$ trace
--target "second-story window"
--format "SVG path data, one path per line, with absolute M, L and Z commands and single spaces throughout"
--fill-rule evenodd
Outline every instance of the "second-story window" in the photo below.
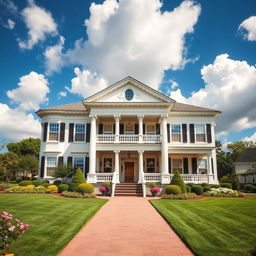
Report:
M 57 123 L 50 123 L 49 132 L 49 140 L 52 141 L 58 141 L 59 135 L 59 124 Z
M 113 134 L 113 128 L 112 124 L 104 124 L 104 128 L 103 133 L 107 135 L 109 135 Z
M 84 141 L 85 139 L 85 124 L 76 124 L 75 127 L 75 141 Z
M 175 142 L 181 142 L 181 126 L 179 125 L 172 125 L 171 127 L 172 137 L 172 141 Z
M 203 124 L 198 124 L 196 125 L 195 126 L 196 138 L 196 142 L 205 142 L 206 140 L 205 129 L 205 125 Z

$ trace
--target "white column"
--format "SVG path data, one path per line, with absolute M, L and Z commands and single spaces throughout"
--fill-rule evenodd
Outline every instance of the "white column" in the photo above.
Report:
M 143 173 L 144 172 L 143 169 L 143 155 L 144 151 L 143 150 L 139 150 L 141 151 L 138 151 L 139 155 L 139 183 L 142 183 L 142 179 Z
M 162 184 L 170 183 L 169 182 L 170 178 L 168 178 L 169 171 L 168 168 L 168 144 L 167 127 L 167 115 L 163 115 L 162 118 L 161 122 L 162 138 L 162 158 L 161 156 L 162 162 Z
M 90 159 L 89 164 L 89 170 L 88 177 L 87 179 L 88 183 L 95 183 L 97 182 L 96 175 L 96 115 L 90 115 L 91 121 L 90 141 L 90 150 L 89 155 Z
M 143 141 L 143 121 L 144 115 L 138 115 L 137 118 L 138 116 L 139 124 L 139 142 L 142 143 Z
M 116 174 L 116 183 L 120 183 L 119 176 L 119 165 L 120 167 L 119 159 L 119 155 L 120 151 L 118 150 L 116 150 L 114 151 L 115 155 L 115 168 L 114 170 Z
M 120 115 L 116 115 L 114 116 L 115 120 L 115 142 L 118 143 L 119 141 L 119 130 L 120 124 L 119 126 L 120 122 Z
M 213 172 L 213 179 L 214 183 L 218 184 L 218 180 L 217 169 L 217 162 L 216 155 L 216 151 L 215 149 L 213 150 L 212 151 L 213 167 L 212 174 Z

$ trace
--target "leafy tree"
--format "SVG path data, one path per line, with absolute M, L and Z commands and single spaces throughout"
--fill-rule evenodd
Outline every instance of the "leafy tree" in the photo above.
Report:
M 172 185 L 176 185 L 180 187 L 181 191 L 181 193 L 185 193 L 187 192 L 186 190 L 186 186 L 179 171 L 177 170 L 172 178 L 171 182 L 169 183 Z
M 19 158 L 16 153 L 10 152 L 6 152 L 8 153 L 4 153 L 0 154 L 0 175 L 7 183 L 14 179 L 18 168 Z
M 32 179 L 36 174 L 37 176 L 39 163 L 38 159 L 34 156 L 28 155 L 27 155 L 20 156 L 20 157 L 18 165 L 18 171 L 21 176 L 24 177 L 30 176 L 31 178 Z
M 65 165 L 58 165 L 55 171 L 54 176 L 54 177 L 59 178 L 63 178 L 65 183 L 67 180 L 67 179 L 72 177 L 74 173 L 74 168 L 73 170 L 72 166 L 64 164 Z
M 80 168 L 78 168 L 75 173 L 72 179 L 70 186 L 70 190 L 75 191 L 79 190 L 78 189 L 78 186 L 81 184 L 86 182 L 84 175 Z
M 234 163 L 244 151 L 246 147 L 246 143 L 242 141 L 237 141 L 235 142 L 227 145 L 227 148 L 231 155 L 231 157 Z

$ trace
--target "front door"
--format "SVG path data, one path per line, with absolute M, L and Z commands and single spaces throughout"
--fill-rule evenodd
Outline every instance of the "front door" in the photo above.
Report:
M 125 162 L 125 182 L 134 182 L 134 163 L 132 162 Z

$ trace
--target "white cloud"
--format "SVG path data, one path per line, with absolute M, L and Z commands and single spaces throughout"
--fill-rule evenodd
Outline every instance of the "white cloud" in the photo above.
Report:
M 0 103 L 0 134 L 5 137 L 8 141 L 17 141 L 30 137 L 40 137 L 40 133 L 41 129 L 40 122 L 34 118 L 32 114 L 26 114 L 23 112 L 17 109 L 13 109 L 8 106 L 8 105 Z
M 256 80 L 256 66 L 251 66 L 245 61 L 231 60 L 227 54 L 223 54 L 216 57 L 214 63 L 206 66 L 201 69 L 202 78 L 205 83 L 205 87 L 195 92 L 192 92 L 191 97 L 187 98 L 184 97 L 180 89 L 171 92 L 170 97 L 181 102 L 217 109 L 223 112 L 217 120 L 217 130 L 220 135 L 225 135 L 232 131 L 240 131 L 247 128 L 256 127 L 256 106 L 255 102 Z
M 9 29 L 11 30 L 14 29 L 15 25 L 15 22 L 13 20 L 9 19 L 7 20 L 7 24 L 5 25 L 4 26 Z
M 107 81 L 103 78 L 102 78 L 95 73 L 93 74 L 88 70 L 81 71 L 79 68 L 75 68 L 74 71 L 76 75 L 76 77 L 71 80 L 71 88 L 66 88 L 69 92 L 83 96 L 84 98 L 89 96 L 103 89 L 107 86 Z
M 178 7 L 171 11 L 161 11 L 162 4 L 160 0 L 106 0 L 101 4 L 92 3 L 90 7 L 90 17 L 85 22 L 88 37 L 87 41 L 80 39 L 76 41 L 73 49 L 70 49 L 62 56 L 64 60 L 62 64 L 75 64 L 80 65 L 86 70 L 93 74 L 97 73 L 99 76 L 104 78 L 108 83 L 112 83 L 130 75 L 155 88 L 158 88 L 165 71 L 170 69 L 174 70 L 182 68 L 189 61 L 186 58 L 185 35 L 194 31 L 194 27 L 197 22 L 201 9 L 200 5 L 190 1 L 183 1 Z
M 239 30 L 243 32 L 244 32 L 244 38 L 250 41 L 256 41 L 256 16 L 252 16 L 242 22 L 239 26 Z
M 249 137 L 245 137 L 243 140 L 243 141 L 248 142 L 255 142 L 256 144 L 256 132 L 254 133 Z
M 22 12 L 22 16 L 27 27 L 29 31 L 28 32 L 28 40 L 26 41 L 19 40 L 19 47 L 23 49 L 32 49 L 34 45 L 38 43 L 39 41 L 43 41 L 46 39 L 46 35 L 50 35 L 54 36 L 57 35 L 57 25 L 54 20 L 50 12 L 41 7 L 35 5 L 33 1 L 29 1 L 29 5 Z
M 173 80 L 170 80 L 171 88 L 172 89 L 174 89 L 180 85 L 175 81 Z
M 60 96 L 58 97 L 66 97 L 67 96 L 67 92 L 63 91 L 60 91 L 58 95 Z
M 4 6 L 7 10 L 9 12 L 13 14 L 16 14 L 18 12 L 18 8 L 14 3 L 13 1 L 9 0 L 0 0 L 0 4 Z
M 46 96 L 49 91 L 50 91 L 48 87 L 48 82 L 44 75 L 36 73 L 37 72 L 32 71 L 27 75 L 21 77 L 19 82 L 18 85 L 19 87 L 15 89 L 7 91 L 7 96 L 11 99 L 13 103 L 19 104 L 19 108 L 22 110 L 27 111 L 32 110 L 36 110 L 39 108 L 40 103 L 45 103 L 49 100 Z

